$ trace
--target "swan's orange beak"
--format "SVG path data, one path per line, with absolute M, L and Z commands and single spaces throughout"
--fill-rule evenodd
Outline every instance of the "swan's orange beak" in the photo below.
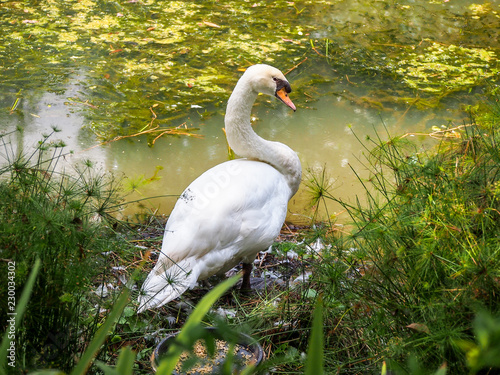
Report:
M 296 107 L 295 106 L 288 96 L 288 94 L 285 87 L 284 87 L 277 91 L 276 92 L 276 97 L 293 110 L 296 111 Z

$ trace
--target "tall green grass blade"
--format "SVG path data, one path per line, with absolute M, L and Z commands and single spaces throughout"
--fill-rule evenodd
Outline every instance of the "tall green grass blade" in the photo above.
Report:
M 80 359 L 78 363 L 71 373 L 71 375 L 84 375 L 90 366 L 112 328 L 121 315 L 123 310 L 129 301 L 129 289 L 124 289 L 103 325 L 99 329 Z
M 309 345 L 307 359 L 305 366 L 305 375 L 320 375 L 324 373 L 324 365 L 323 367 L 324 360 L 323 325 L 323 302 L 321 296 L 318 297 L 313 315 L 313 325 Z
M 387 365 L 385 361 L 384 361 L 382 366 L 381 375 L 387 375 Z
M 133 367 L 136 355 L 135 354 L 130 347 L 126 347 L 122 349 L 118 359 L 117 366 L 116 370 L 118 374 L 123 375 L 132 375 L 133 373 Z
M 99 368 L 103 371 L 105 375 L 133 375 L 133 369 L 134 363 L 136 356 L 134 352 L 131 348 L 127 346 L 121 349 L 117 362 L 116 367 L 112 367 L 100 362 L 96 363 Z
M 238 274 L 224 281 L 218 285 L 207 294 L 203 298 L 197 305 L 187 320 L 177 337 L 173 345 L 170 346 L 165 357 L 161 362 L 156 373 L 158 375 L 171 375 L 173 372 L 181 354 L 186 346 L 193 342 L 193 336 L 198 331 L 199 325 L 204 317 L 208 312 L 217 299 L 221 296 L 235 284 L 241 276 Z
M 16 332 L 22 319 L 24 313 L 26 309 L 36 279 L 41 265 L 40 259 L 36 259 L 33 268 L 25 285 L 24 289 L 20 298 L 17 303 L 15 311 L 13 317 L 15 317 L 14 332 Z M 9 337 L 9 327 L 3 337 L 2 342 L 0 346 L 0 353 L 2 353 L 0 356 L 0 369 L 6 372 L 7 351 L 8 351 L 11 339 Z
M 247 366 L 241 371 L 240 375 L 250 375 L 255 373 L 256 371 L 256 366 L 252 364 L 252 365 Z
M 447 372 L 447 368 L 446 364 L 443 364 L 435 373 L 434 375 L 446 375 Z

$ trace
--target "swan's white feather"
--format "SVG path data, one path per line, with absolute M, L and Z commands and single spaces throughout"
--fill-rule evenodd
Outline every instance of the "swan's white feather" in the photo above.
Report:
M 294 151 L 284 144 L 264 140 L 254 132 L 250 123 L 251 108 L 259 92 L 271 95 L 280 94 L 281 100 L 295 110 L 294 106 L 283 91 L 290 92 L 290 85 L 282 73 L 277 69 L 267 65 L 254 65 L 245 72 L 238 82 L 228 102 L 225 119 L 225 128 L 229 146 L 240 156 L 246 158 L 229 161 L 213 167 L 198 178 L 182 193 L 175 206 L 166 225 L 161 253 L 157 263 L 144 282 L 139 299 L 139 312 L 155 307 L 159 307 L 181 295 L 185 290 L 194 286 L 197 282 L 215 274 L 221 274 L 241 262 L 251 263 L 258 252 L 269 247 L 277 236 L 285 219 L 288 201 L 297 191 L 301 178 L 300 160 Z
M 144 294 L 139 298 L 139 312 L 152 307 L 159 307 L 181 295 L 186 289 L 194 287 L 198 280 L 202 280 L 212 275 L 224 273 L 242 261 L 251 262 L 258 252 L 267 248 L 273 243 L 286 217 L 287 205 L 292 193 L 282 174 L 266 163 L 244 159 L 237 159 L 220 164 L 207 171 L 194 181 L 183 193 L 178 200 L 166 225 L 161 254 L 156 265 L 147 278 L 142 288 Z

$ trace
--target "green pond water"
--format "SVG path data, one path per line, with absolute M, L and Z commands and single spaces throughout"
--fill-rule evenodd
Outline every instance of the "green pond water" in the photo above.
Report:
M 362 188 L 351 168 L 368 178 L 358 137 L 363 139 L 376 133 L 398 135 L 410 132 L 429 133 L 435 127 L 455 127 L 469 121 L 465 108 L 485 100 L 481 89 L 497 85 L 500 67 L 498 63 L 500 29 L 499 4 L 489 1 L 225 1 L 135 1 L 117 2 L 85 0 L 64 2 L 41 0 L 36 2 L 8 1 L 0 4 L 0 109 L 1 157 L 6 160 L 22 150 L 29 151 L 55 127 L 58 131 L 48 139 L 64 141 L 67 156 L 57 166 L 69 171 L 80 162 L 89 159 L 95 162 L 96 169 L 126 177 L 125 186 L 137 188 L 127 199 L 164 196 L 141 202 L 149 209 L 168 214 L 178 196 L 189 183 L 206 170 L 228 158 L 226 142 L 222 131 L 225 103 L 243 70 L 253 63 L 268 63 L 286 72 L 293 90 L 290 96 L 299 109 L 294 113 L 272 98 L 259 97 L 253 115 L 255 129 L 262 137 L 286 143 L 300 155 L 305 178 L 326 168 L 334 196 L 353 201 Z M 291 204 L 289 220 L 306 224 L 312 214 L 307 189 L 303 186 Z M 329 214 L 340 213 L 341 208 L 332 203 L 328 208 Z M 160 179 L 147 184 L 140 183 L 154 176 Z M 123 212 L 128 215 L 138 209 L 131 206 Z

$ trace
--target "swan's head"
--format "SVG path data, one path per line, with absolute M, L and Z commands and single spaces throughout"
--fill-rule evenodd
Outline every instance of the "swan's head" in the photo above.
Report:
M 291 92 L 291 86 L 281 71 L 271 66 L 263 64 L 258 64 L 250 67 L 245 71 L 244 75 L 249 81 L 254 91 L 276 97 L 289 107 L 295 111 L 296 107 L 287 95 Z

